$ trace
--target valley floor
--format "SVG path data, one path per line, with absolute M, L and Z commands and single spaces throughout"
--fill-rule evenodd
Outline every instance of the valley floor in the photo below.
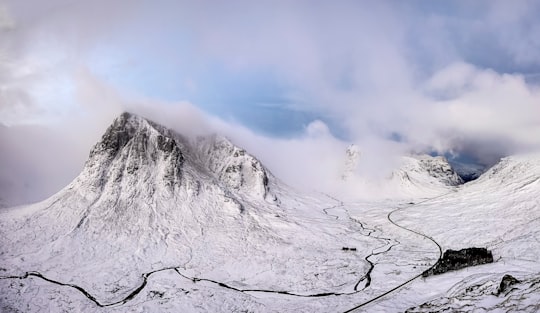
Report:
M 94 278 L 57 271 L 38 264 L 47 260 L 34 260 L 34 268 L 10 267 L 21 259 L 37 257 L 41 254 L 31 253 L 14 256 L 3 247 L 0 257 L 0 307 L 2 312 L 299 312 L 398 312 L 463 311 L 486 312 L 536 312 L 540 310 L 540 211 L 535 197 L 513 197 L 511 192 L 494 195 L 495 202 L 485 196 L 485 189 L 468 188 L 462 191 L 461 187 L 434 198 L 364 203 L 346 203 L 330 198 L 326 204 L 310 211 L 304 210 L 282 212 L 280 218 L 294 222 L 300 227 L 293 231 L 310 228 L 309 234 L 284 243 L 290 246 L 290 251 L 276 250 L 283 247 L 261 241 L 249 244 L 258 246 L 264 253 L 257 254 L 251 264 L 245 256 L 240 256 L 237 263 L 234 255 L 223 256 L 224 263 L 214 267 L 214 271 L 206 271 L 189 261 L 162 267 L 154 266 L 151 271 L 136 273 L 134 282 L 95 263 L 95 281 L 89 284 L 79 277 Z M 493 251 L 496 262 L 425 278 L 420 277 L 422 272 L 434 265 L 444 250 L 474 247 L 486 247 Z M 511 275 L 519 281 L 504 292 L 497 293 L 502 277 L 507 274 Z M 97 288 L 103 275 L 113 276 L 118 289 Z M 187 260 L 204 259 L 201 255 L 186 255 Z M 322 241 L 314 248 L 307 241 Z M 530 192 L 539 184 L 536 180 Z

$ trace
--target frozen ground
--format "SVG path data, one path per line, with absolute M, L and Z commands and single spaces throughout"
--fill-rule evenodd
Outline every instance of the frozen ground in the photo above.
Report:
M 345 312 L 351 310 L 371 312 L 489 311 L 496 312 L 534 312 L 540 310 L 540 245 L 540 155 L 515 156 L 504 160 L 477 180 L 457 187 L 439 182 L 455 178 L 438 159 L 409 158 L 405 167 L 394 176 L 394 181 L 405 190 L 398 199 L 365 202 L 342 201 L 328 195 L 299 193 L 279 182 L 255 159 L 223 138 L 201 138 L 193 142 L 138 117 L 124 115 L 116 121 L 95 148 L 81 175 L 62 191 L 44 202 L 0 211 L 0 312 Z M 441 250 L 472 247 L 486 247 L 493 251 L 496 262 L 425 278 L 419 277 L 438 260 Z M 508 273 L 520 281 L 504 292 L 496 293 L 502 277 Z

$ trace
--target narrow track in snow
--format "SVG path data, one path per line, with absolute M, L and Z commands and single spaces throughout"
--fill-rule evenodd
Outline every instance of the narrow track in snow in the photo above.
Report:
M 418 231 L 416 231 L 400 225 L 391 218 L 393 214 L 419 204 L 424 203 L 446 196 L 451 193 L 447 193 L 433 198 L 428 199 L 403 207 L 397 208 L 387 214 L 387 220 L 392 224 L 397 227 L 402 229 L 413 233 L 427 239 L 436 245 L 439 255 L 437 260 L 431 267 L 427 269 L 428 271 L 434 268 L 441 258 L 443 253 L 440 244 L 431 237 Z M 422 277 L 422 272 L 415 276 L 383 293 L 375 297 L 361 303 L 343 312 L 345 313 L 353 312 L 366 306 L 398 290 L 407 285 L 418 278 Z
M 359 290 L 358 286 L 362 281 L 367 280 L 364 290 L 371 282 L 370 274 L 375 265 L 368 259 L 372 256 L 388 252 L 394 245 L 388 243 L 388 249 L 368 255 L 365 260 L 371 264 L 371 268 L 356 284 L 353 292 L 337 293 L 330 292 L 310 294 L 302 294 L 279 290 L 249 289 L 239 289 L 221 282 L 204 278 L 190 277 L 181 273 L 180 270 L 181 266 L 158 269 L 141 275 L 143 279 L 140 285 L 133 289 L 127 296 L 120 300 L 109 303 L 103 303 L 99 301 L 89 292 L 80 286 L 73 284 L 65 283 L 49 278 L 37 271 L 30 271 L 20 276 L 6 276 L 0 277 L 0 279 L 27 279 L 31 277 L 35 277 L 56 285 L 73 288 L 78 291 L 95 304 L 100 307 L 108 307 L 122 305 L 128 302 L 134 298 L 145 288 L 149 277 L 156 273 L 169 270 L 173 270 L 184 278 L 192 280 L 195 283 L 199 281 L 204 281 L 212 283 L 224 288 L 244 293 L 270 293 L 298 297 L 314 297 L 340 296 L 357 294 L 364 289 Z M 442 257 L 442 248 L 433 238 L 419 232 L 400 225 L 393 220 L 391 216 L 397 212 L 421 203 L 427 202 L 446 195 L 445 194 L 437 197 L 428 199 L 406 207 L 398 208 L 388 213 L 387 218 L 390 223 L 400 228 L 418 235 L 431 241 L 436 245 L 439 251 L 439 256 L 437 261 Z M 423 275 L 420 272 L 419 274 L 385 292 L 346 311 L 344 313 L 352 312 L 378 300 L 403 287 Z M 361 225 L 364 230 L 370 230 L 369 237 L 374 230 L 368 229 L 360 222 L 349 216 L 350 220 Z M 337 205 L 323 210 L 325 214 L 332 216 L 338 219 L 338 216 L 334 216 L 328 213 L 327 210 L 343 206 L 343 201 L 341 205 Z M 391 238 L 373 237 L 375 239 L 385 240 L 389 242 Z M 433 268 L 437 262 L 436 261 L 428 270 Z
M 317 298 L 331 296 L 340 296 L 357 294 L 362 291 L 357 288 L 360 282 L 367 278 L 368 281 L 365 287 L 369 286 L 370 281 L 369 272 L 356 284 L 353 292 L 330 292 L 308 293 L 297 293 L 284 290 L 253 289 L 240 289 L 222 282 L 206 278 L 190 277 L 181 272 L 182 266 L 166 267 L 142 274 L 142 282 L 130 292 L 127 296 L 122 299 L 109 303 L 100 302 L 96 297 L 82 287 L 75 284 L 65 283 L 48 277 L 37 271 L 30 271 L 26 272 L 22 275 L 4 276 L 0 276 L 0 279 L 26 279 L 34 277 L 59 286 L 68 287 L 75 289 L 99 307 L 104 307 L 119 306 L 124 304 L 135 298 L 141 292 L 142 292 L 147 284 L 149 277 L 156 273 L 171 270 L 175 271 L 178 275 L 195 283 L 202 281 L 208 282 L 227 289 L 249 294 L 252 293 L 269 293 L 295 297 L 308 298 L 308 297 Z M 337 208 L 344 205 L 340 200 L 340 204 L 323 209 L 324 213 L 337 219 L 340 217 L 328 214 L 327 210 Z M 363 227 L 363 224 L 359 224 Z

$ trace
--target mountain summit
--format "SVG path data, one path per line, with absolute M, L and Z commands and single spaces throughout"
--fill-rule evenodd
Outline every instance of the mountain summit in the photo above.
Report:
M 82 174 L 77 180 L 81 183 L 103 190 L 114 185 L 141 186 L 146 185 L 151 193 L 158 192 L 169 197 L 176 191 L 194 195 L 199 194 L 202 181 L 211 181 L 221 188 L 224 194 L 257 197 L 263 199 L 267 197 L 269 192 L 268 186 L 270 174 L 256 158 L 248 154 L 242 149 L 235 146 L 226 138 L 215 135 L 207 137 L 201 137 L 191 140 L 142 117 L 129 113 L 123 113 L 115 120 L 92 150 Z
M 77 263 L 79 280 L 92 274 L 96 260 L 116 273 L 127 275 L 135 283 L 138 274 L 160 266 L 181 264 L 189 260 L 189 251 L 206 251 L 199 254 L 207 260 L 224 248 L 219 240 L 212 242 L 194 241 L 201 236 L 220 238 L 243 238 L 246 226 L 262 228 L 253 218 L 277 207 L 278 201 L 271 189 L 275 179 L 257 159 L 225 138 L 215 135 L 206 137 L 188 138 L 135 114 L 123 113 L 113 121 L 97 144 L 93 147 L 82 171 L 67 187 L 43 202 L 27 207 L 25 221 L 36 226 L 21 235 L 15 240 L 26 253 L 38 253 L 32 257 L 13 265 L 14 268 L 43 268 L 42 264 L 58 264 L 46 270 L 52 271 L 59 264 L 66 268 Z M 230 253 L 241 253 L 231 246 Z M 35 232 L 42 234 L 36 238 Z
M 182 179 L 182 170 L 185 160 L 184 154 L 187 149 L 185 140 L 178 135 L 143 118 L 129 113 L 124 113 L 115 120 L 92 150 L 82 174 L 78 179 L 80 183 L 89 185 L 102 191 L 113 185 L 136 185 L 153 183 L 157 187 L 167 186 L 170 192 L 173 187 L 178 187 Z
M 110 227 L 122 221 L 129 225 L 145 225 L 155 220 L 156 215 L 169 214 L 159 202 L 168 201 L 179 203 L 174 210 L 192 210 L 191 206 L 185 205 L 196 201 L 219 202 L 211 207 L 228 213 L 242 213 L 245 209 L 241 199 L 248 198 L 256 201 L 265 199 L 274 200 L 269 193 L 269 179 L 270 175 L 258 160 L 224 138 L 216 136 L 202 137 L 191 140 L 142 117 L 129 113 L 122 113 L 112 124 L 93 148 L 82 172 L 60 197 L 70 197 L 70 190 L 76 190 L 77 195 L 84 194 L 85 199 L 89 207 L 82 214 L 75 228 L 88 227 L 93 223 L 96 228 Z M 108 230 L 116 232 L 117 228 Z

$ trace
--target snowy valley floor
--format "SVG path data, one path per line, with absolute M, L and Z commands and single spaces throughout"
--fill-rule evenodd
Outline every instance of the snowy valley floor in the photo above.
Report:
M 101 144 L 96 145 L 82 174 L 59 193 L 40 203 L 0 211 L 0 312 L 405 312 L 538 312 L 540 306 L 540 155 L 507 157 L 475 181 L 455 187 L 437 185 L 438 190 L 409 189 L 419 182 L 413 179 L 423 168 L 413 167 L 393 178 L 417 195 L 395 200 L 365 202 L 343 201 L 324 194 L 301 194 L 284 185 L 267 173 L 258 161 L 224 139 L 211 138 L 196 146 L 149 122 L 125 114 L 110 127 Z M 422 273 L 433 266 L 444 250 L 483 247 L 492 251 L 495 262 L 423 278 Z M 501 279 L 509 274 L 508 285 L 501 289 Z M 422 182 L 422 188 L 435 186 L 428 180 Z M 428 170 L 445 169 L 434 163 Z M 451 173 L 444 170 L 430 174 Z
M 444 308 L 449 311 L 496 311 L 535 312 L 540 309 L 539 221 L 538 200 L 506 199 L 511 205 L 520 205 L 520 214 L 499 203 L 488 205 L 481 191 L 467 193 L 465 202 L 461 191 L 457 190 L 433 199 L 375 203 L 335 203 L 316 212 L 299 212 L 287 217 L 313 226 L 336 241 L 326 247 L 333 257 L 323 261 L 314 254 L 302 264 L 289 263 L 287 273 L 261 270 L 285 254 L 279 251 L 271 251 L 263 264 L 253 264 L 244 269 L 231 266 L 221 268 L 222 273 L 198 273 L 195 265 L 191 270 L 182 264 L 142 277 L 142 272 L 138 283 L 127 287 L 128 295 L 111 296 L 106 299 L 88 299 L 99 293 L 89 288 L 84 290 L 88 295 L 71 286 L 60 286 L 36 276 L 30 276 L 25 279 L 9 278 L 0 280 L 0 297 L 2 312 L 205 312 L 343 312 L 358 307 L 357 312 L 402 312 L 410 308 L 411 312 L 438 311 Z M 431 237 L 445 249 L 478 246 L 492 248 L 497 262 L 426 278 L 416 277 L 436 262 L 440 253 L 437 245 L 427 237 Z M 336 279 L 329 271 L 336 265 L 350 268 L 357 280 L 337 281 L 312 290 L 291 287 L 290 281 L 315 281 L 321 279 Z M 507 295 L 494 296 L 501 279 L 505 274 L 511 274 L 523 283 Z M 275 281 L 273 287 L 253 285 L 239 279 L 251 276 L 266 276 Z M 75 284 L 68 273 L 40 273 L 61 283 Z M 96 275 L 115 275 L 101 268 L 96 264 Z M 2 276 L 17 276 L 8 268 L 1 267 Z M 389 213 L 391 219 L 399 225 L 419 233 L 397 227 L 388 219 Z M 280 278 L 283 274 L 285 282 L 280 286 Z M 28 272 L 39 270 L 35 268 L 26 268 Z M 525 211 L 531 204 L 535 210 Z M 355 240 L 349 238 L 355 236 L 365 237 Z M 471 201 L 476 193 L 478 202 Z M 396 291 L 385 293 L 399 286 Z M 258 289 L 267 291 L 249 291 Z

